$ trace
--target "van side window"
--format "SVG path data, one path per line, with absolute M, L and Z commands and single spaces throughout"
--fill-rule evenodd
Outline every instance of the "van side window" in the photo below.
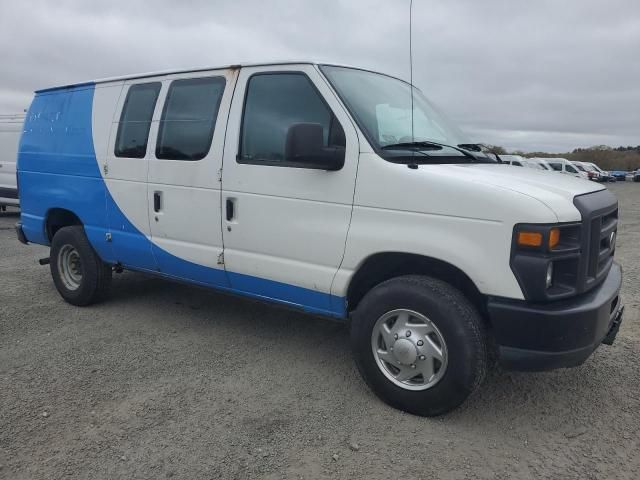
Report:
M 226 82 L 224 77 L 208 77 L 172 81 L 168 91 L 159 126 L 156 153 L 157 159 L 186 160 L 199 160 L 205 157 L 209 151 L 214 131 L 219 108 Z
M 549 164 L 552 168 L 553 170 L 558 171 L 562 171 L 562 164 L 558 163 L 555 163 L 549 162 Z
M 290 73 L 273 73 L 255 74 L 248 80 L 242 123 L 239 153 L 237 163 L 283 166 L 304 167 L 306 158 L 287 158 L 287 144 L 290 128 L 295 125 L 317 129 L 317 140 L 323 149 L 334 147 L 344 155 L 343 149 L 346 143 L 344 130 L 308 77 L 304 73 L 294 72 Z M 320 127 L 323 136 L 320 140 Z
M 571 173 L 578 173 L 578 171 L 572 166 L 567 164 L 565 169 Z
M 122 111 L 118 128 L 114 153 L 116 157 L 137 158 L 145 158 L 149 132 L 155 106 L 161 86 L 159 82 L 130 85 Z

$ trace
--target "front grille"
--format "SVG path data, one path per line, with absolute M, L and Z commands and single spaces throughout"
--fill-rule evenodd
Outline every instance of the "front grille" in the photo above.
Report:
M 578 270 L 577 287 L 578 294 L 587 291 L 601 283 L 608 273 L 611 267 L 615 250 L 618 222 L 618 205 L 616 197 L 609 190 L 602 190 L 597 192 L 576 197 L 573 202 L 582 215 L 582 221 L 581 256 Z
M 615 241 L 617 233 L 618 219 L 618 209 L 615 210 L 598 218 L 592 222 L 592 228 L 597 234 L 597 238 L 594 239 L 590 259 L 591 273 L 593 277 L 597 277 L 601 275 L 609 269 L 615 249 Z

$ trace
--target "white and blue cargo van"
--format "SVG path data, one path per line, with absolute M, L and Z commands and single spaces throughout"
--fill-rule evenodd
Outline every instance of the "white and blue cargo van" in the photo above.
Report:
M 414 88 L 398 78 L 361 69 L 303 62 L 289 62 L 146 74 L 38 90 L 26 117 L 18 155 L 18 181 L 23 212 L 16 231 L 21 242 L 50 245 L 49 263 L 54 282 L 65 301 L 84 306 L 106 298 L 114 271 L 128 269 L 288 305 L 307 312 L 349 321 L 355 363 L 369 386 L 388 404 L 419 415 L 437 415 L 457 407 L 478 387 L 494 358 L 507 369 L 541 370 L 580 365 L 601 343 L 612 344 L 622 319 L 621 268 L 613 261 L 619 209 L 614 195 L 598 184 L 527 169 L 507 169 L 469 142 Z

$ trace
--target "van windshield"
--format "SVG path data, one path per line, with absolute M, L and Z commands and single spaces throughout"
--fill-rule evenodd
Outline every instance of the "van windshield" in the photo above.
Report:
M 424 152 L 432 160 L 427 163 L 468 163 L 475 156 L 479 162 L 496 161 L 485 154 L 474 149 L 472 158 L 450 147 L 471 145 L 462 132 L 455 126 L 425 98 L 420 90 L 413 88 L 413 130 L 411 114 L 412 102 L 410 84 L 386 75 L 351 68 L 322 65 L 321 69 L 350 111 L 358 125 L 374 148 L 385 157 L 412 154 L 405 148 L 402 154 L 401 147 L 422 142 L 437 142 L 445 147 L 440 149 L 429 149 Z

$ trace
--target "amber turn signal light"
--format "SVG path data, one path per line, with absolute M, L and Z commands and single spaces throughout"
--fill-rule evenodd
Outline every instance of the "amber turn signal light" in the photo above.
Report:
M 560 230 L 557 228 L 553 228 L 550 230 L 549 239 L 549 248 L 552 249 L 556 247 L 559 244 L 560 240 Z
M 543 237 L 542 233 L 538 232 L 528 232 L 522 231 L 518 233 L 517 242 L 519 246 L 538 247 L 542 246 Z

